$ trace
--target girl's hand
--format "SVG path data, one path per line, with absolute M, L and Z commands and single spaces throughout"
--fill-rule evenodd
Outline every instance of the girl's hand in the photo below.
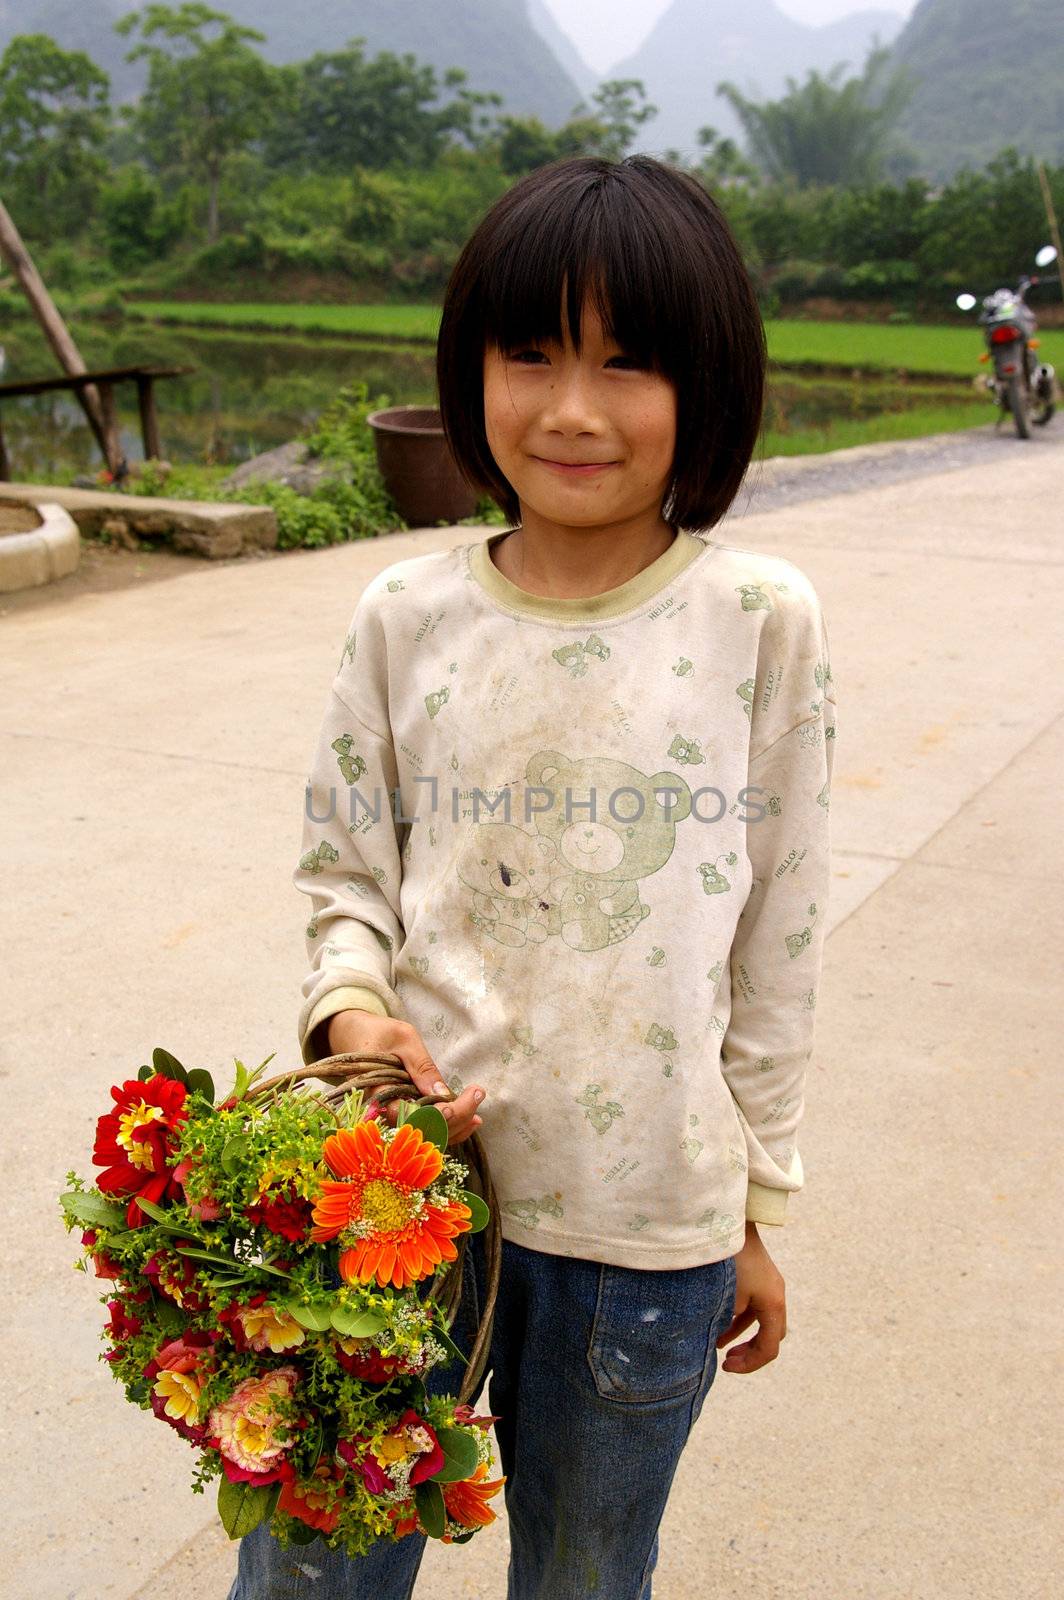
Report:
M 745 1246 L 735 1257 L 737 1279 L 734 1317 L 729 1327 L 717 1340 L 718 1350 L 731 1341 L 754 1321 L 758 1322 L 758 1331 L 753 1338 L 729 1351 L 722 1364 L 724 1371 L 746 1374 L 755 1371 L 777 1357 L 780 1343 L 786 1334 L 786 1308 L 784 1279 L 770 1257 L 757 1232 L 756 1223 L 747 1221 Z
M 418 1031 L 412 1025 L 400 1020 L 361 1010 L 344 1010 L 329 1018 L 327 1037 L 330 1054 L 366 1052 L 398 1055 L 419 1094 L 450 1094 Z M 473 1084 L 449 1103 L 442 1103 L 437 1106 L 449 1124 L 448 1141 L 451 1146 L 469 1138 L 481 1126 L 482 1118 L 475 1114 L 477 1105 L 483 1100 L 484 1090 Z M 397 1103 L 393 1102 L 380 1110 L 380 1117 L 394 1128 L 397 1116 Z

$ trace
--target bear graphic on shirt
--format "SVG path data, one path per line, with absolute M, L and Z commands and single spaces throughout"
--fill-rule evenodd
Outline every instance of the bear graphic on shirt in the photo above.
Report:
M 526 782 L 534 788 L 551 792 L 552 804 L 534 814 L 537 833 L 555 847 L 555 870 L 547 897 L 550 925 L 570 948 L 587 952 L 603 949 L 628 937 L 651 912 L 640 896 L 640 882 L 660 870 L 672 855 L 677 825 L 691 814 L 692 796 L 687 782 L 676 773 L 661 771 L 649 776 L 625 762 L 606 758 L 575 758 L 555 750 L 539 751 L 526 764 Z
M 458 877 L 472 892 L 471 920 L 497 942 L 515 948 L 546 941 L 550 931 L 548 887 L 555 865 L 555 850 L 552 842 L 509 823 L 481 823 L 471 828 L 469 843 L 457 866 Z

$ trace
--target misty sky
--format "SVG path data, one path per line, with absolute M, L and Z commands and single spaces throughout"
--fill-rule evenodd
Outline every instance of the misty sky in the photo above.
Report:
M 544 0 L 546 4 L 590 66 L 600 71 L 607 69 L 638 47 L 672 0 Z M 814 25 L 833 20 L 854 11 L 866 9 L 893 10 L 908 16 L 916 0 L 777 0 L 781 10 L 797 19 Z

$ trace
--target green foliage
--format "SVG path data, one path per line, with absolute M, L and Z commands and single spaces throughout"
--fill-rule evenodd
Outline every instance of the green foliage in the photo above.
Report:
M 219 234 L 219 185 L 227 162 L 257 139 L 272 105 L 276 73 L 251 46 L 265 36 L 194 0 L 176 7 L 154 3 L 123 18 L 116 26 L 121 34 L 140 33 L 140 40 L 127 56 L 128 61 L 147 60 L 149 81 L 142 97 L 129 115 L 148 163 L 161 172 L 206 183 L 208 191 L 207 238 L 212 242 Z
M 106 171 L 102 151 L 110 123 L 109 79 L 84 52 L 63 50 L 46 35 L 34 34 L 15 37 L 0 58 L 0 190 L 29 239 L 49 239 L 80 232 Z
M 786 95 L 773 102 L 755 102 L 729 82 L 718 83 L 717 92 L 732 106 L 742 123 L 753 158 L 772 181 L 853 185 L 873 183 L 882 172 L 888 156 L 893 131 L 913 90 L 907 73 L 892 67 L 892 51 L 884 47 L 871 51 L 862 74 L 843 80 L 847 65 L 841 62 L 824 74 L 812 70 L 802 85 L 788 77 Z
M 99 207 L 108 258 L 115 268 L 130 271 L 161 259 L 186 231 L 190 218 L 190 197 L 187 190 L 180 190 L 176 197 L 168 198 L 157 177 L 138 164 L 130 164 L 118 169 L 100 192 Z

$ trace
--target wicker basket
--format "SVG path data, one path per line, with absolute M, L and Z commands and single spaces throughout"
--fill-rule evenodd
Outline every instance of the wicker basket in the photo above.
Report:
M 382 1107 L 402 1098 L 418 1105 L 436 1105 L 453 1099 L 453 1095 L 418 1095 L 400 1057 L 393 1054 L 342 1053 L 255 1083 L 249 1088 L 247 1098 L 262 1106 L 290 1089 L 318 1081 L 311 1092 L 316 1100 L 332 1108 L 340 1105 L 351 1090 L 362 1090 L 368 1103 L 374 1101 Z M 487 1156 L 480 1137 L 475 1133 L 447 1153 L 464 1161 L 467 1168 L 467 1188 L 484 1200 L 490 1213 L 485 1233 L 488 1275 L 487 1296 L 458 1397 L 460 1402 L 471 1402 L 487 1361 L 501 1268 L 502 1244 L 498 1203 L 491 1179 Z M 449 1331 L 460 1304 L 468 1232 L 456 1238 L 457 1257 L 447 1267 L 433 1298 L 441 1308 Z

